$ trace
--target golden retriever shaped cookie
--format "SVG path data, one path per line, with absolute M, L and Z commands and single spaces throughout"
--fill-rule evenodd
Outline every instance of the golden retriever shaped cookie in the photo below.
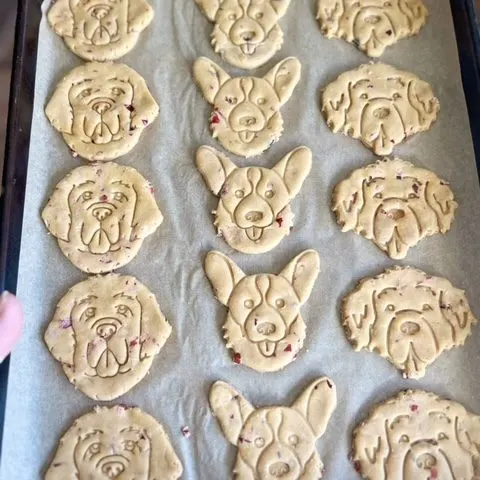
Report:
M 136 43 L 141 32 L 149 25 L 153 18 L 153 11 L 146 0 L 56 0 L 52 5 L 47 16 L 49 23 L 57 35 L 61 36 L 68 47 L 77 55 L 85 60 L 106 61 L 116 60 L 131 50 Z
M 441 398 L 432 393 L 418 390 L 409 390 L 401 393 L 376 407 L 369 417 L 355 429 L 353 439 L 353 458 L 355 469 L 365 478 L 372 480 L 473 480 L 480 477 L 480 417 L 469 412 L 459 403 Z
M 91 62 L 75 68 L 65 77 L 59 83 L 45 110 L 47 116 L 53 127 L 63 135 L 64 140 L 73 152 L 88 160 L 112 160 L 129 152 L 137 143 L 144 129 L 157 117 L 159 108 L 148 89 L 144 80 L 131 68 L 122 64 L 99 63 Z
M 428 16 L 428 12 L 422 0 L 318 0 L 317 19 L 319 20 L 322 32 L 327 38 L 342 38 L 349 42 L 354 44 L 368 55 L 372 57 L 378 57 L 382 55 L 387 47 L 404 38 L 416 35 L 424 25 Z
M 285 236 L 289 234 L 293 224 L 293 214 L 290 207 L 290 201 L 296 196 L 311 168 L 311 151 L 305 147 L 299 147 L 288 154 L 271 169 L 256 167 L 239 168 L 224 155 L 212 148 L 204 146 L 197 151 L 196 164 L 210 190 L 221 199 L 215 213 L 215 222 L 218 232 L 232 248 L 245 253 L 262 253 L 273 249 Z
M 104 276 L 91 276 L 86 280 L 75 285 L 60 301 L 53 317 L 45 333 L 45 341 L 53 357 L 62 364 L 63 370 L 72 384 L 91 398 L 106 401 L 119 397 L 143 379 L 152 365 L 153 359 L 159 352 L 171 333 L 171 328 L 162 313 L 154 295 L 134 277 L 111 274 Z
M 472 325 L 476 324 L 477 320 L 473 315 L 464 292 L 456 288 L 447 280 L 443 278 L 430 276 L 419 270 L 407 267 L 395 267 L 375 277 L 363 279 L 357 287 L 344 298 L 342 313 L 343 324 L 347 337 L 356 351 L 364 349 L 374 352 L 387 359 L 409 378 L 420 378 L 424 376 L 426 367 L 437 359 L 444 350 L 463 345 L 470 334 Z
M 333 192 L 333 210 L 344 232 L 352 230 L 370 240 L 393 259 L 404 259 L 410 247 L 417 245 L 423 238 L 439 233 L 446 233 L 450 228 L 458 205 L 448 184 L 428 170 L 416 167 L 409 163 L 399 159 L 391 160 L 385 159 L 356 170 L 349 177 L 338 184 Z
M 88 273 L 105 273 L 125 265 L 136 256 L 145 238 L 154 232 L 164 219 L 155 201 L 152 186 L 135 169 L 113 163 L 103 163 L 79 167 L 74 170 L 59 182 L 42 213 L 42 218 L 49 232 L 56 238 L 62 251 L 76 267 Z
M 312 382 L 290 407 L 276 406 L 255 409 L 241 394 L 228 384 L 219 381 L 214 383 L 210 391 L 209 400 L 213 414 L 217 417 L 224 435 L 228 441 L 238 448 L 237 457 L 233 472 L 235 478 L 239 480 L 274 480 L 278 478 L 292 480 L 316 480 L 323 477 L 323 465 L 315 447 L 316 440 L 322 436 L 335 409 L 337 401 L 336 387 L 330 379 L 324 377 Z
M 335 133 L 341 132 L 353 138 L 360 140 L 378 155 L 390 155 L 395 146 L 416 133 L 428 130 L 436 119 L 440 108 L 439 102 L 429 85 L 411 73 L 401 71 L 389 65 L 379 63 L 377 64 L 368 64 L 342 74 L 323 90 L 321 108 L 329 128 Z
M 194 63 L 194 77 L 206 100 L 213 105 L 214 110 L 210 119 L 210 126 L 213 138 L 217 138 L 224 148 L 237 155 L 247 157 L 260 154 L 280 138 L 283 131 L 283 120 L 279 108 L 288 101 L 300 79 L 301 65 L 297 58 L 291 57 L 280 62 L 262 78 L 252 77 L 240 77 L 232 78 L 216 64 L 205 57 L 201 57 Z
M 215 51 L 221 55 L 224 60 L 237 67 L 247 69 L 257 68 L 270 60 L 281 47 L 283 42 L 283 33 L 277 21 L 284 16 L 291 0 L 195 0 L 209 20 L 215 24 L 211 37 L 212 44 Z
M 300 314 L 300 306 L 308 300 L 320 269 L 320 258 L 315 250 L 306 250 L 293 259 L 280 274 L 261 274 L 246 276 L 234 262 L 220 252 L 212 251 L 208 253 L 205 262 L 205 270 L 218 300 L 228 308 L 228 315 L 223 327 L 228 348 L 233 350 L 233 359 L 235 363 L 242 363 L 258 371 L 277 371 L 284 367 L 295 359 L 304 342 L 306 326 Z
M 95 407 L 94 411 L 77 419 L 60 440 L 56 453 L 45 475 L 45 480 L 65 480 L 69 479 L 88 480 L 122 480 L 126 479 L 145 480 L 157 480 L 161 479 L 176 480 L 181 476 L 183 469 L 180 461 L 175 453 L 163 428 L 155 419 L 138 408 L 131 408 L 117 405 L 112 407 Z

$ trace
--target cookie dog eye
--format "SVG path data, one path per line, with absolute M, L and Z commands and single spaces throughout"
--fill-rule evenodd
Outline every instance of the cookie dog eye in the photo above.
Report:
M 236 20 L 237 16 L 236 14 L 232 13 L 230 14 L 229 14 L 227 18 L 230 20 Z
M 430 311 L 434 309 L 428 304 L 424 304 L 422 308 L 423 311 Z
M 83 318 L 87 320 L 92 318 L 94 317 L 96 313 L 96 309 L 94 307 L 90 307 L 86 309 L 82 316 Z
M 397 100 L 401 98 L 401 95 L 398 93 L 394 93 L 392 97 L 394 99 L 392 100 Z
M 258 97 L 257 104 L 262 105 L 266 103 L 266 99 L 264 97 L 260 97 L 259 99 Z
M 285 301 L 282 299 L 277 299 L 275 303 L 278 309 L 279 308 L 283 308 L 285 305 Z
M 364 93 L 365 94 L 360 95 L 360 98 L 363 99 L 368 99 L 368 95 Z
M 399 440 L 400 443 L 409 443 L 410 441 L 409 437 L 405 434 L 401 436 Z
M 254 305 L 254 304 L 253 300 L 249 299 L 247 299 L 246 301 L 245 299 L 244 305 L 246 308 L 251 309 Z
M 288 439 L 289 444 L 293 446 L 295 446 L 299 443 L 299 439 L 297 435 L 290 435 Z
M 257 437 L 254 441 L 255 446 L 259 448 L 261 448 L 265 445 L 265 441 L 263 437 Z
M 383 196 L 382 193 L 376 193 L 374 196 L 374 198 L 380 199 L 384 197 Z
M 237 97 L 226 96 L 225 99 L 226 102 L 232 105 L 234 105 L 236 104 L 238 100 Z
M 80 197 L 82 201 L 87 201 L 92 199 L 93 193 L 90 191 L 86 191 L 88 192 L 84 192 Z
M 393 304 L 389 304 L 388 306 L 387 304 L 386 310 L 390 311 L 394 311 L 395 310 L 395 306 Z
M 440 440 L 448 440 L 448 436 L 444 433 L 442 432 L 441 431 L 438 435 L 437 439 Z
M 265 194 L 266 198 L 271 198 L 275 195 L 274 194 L 273 190 L 267 190 Z
M 78 94 L 78 98 L 85 98 L 89 96 L 92 92 L 92 89 L 88 88 L 83 90 Z
M 244 191 L 242 190 L 236 190 L 235 192 L 235 196 L 238 198 L 243 198 L 244 196 Z
M 101 449 L 101 444 L 97 442 L 98 443 L 94 443 L 88 448 L 87 453 L 91 456 L 92 456 L 99 453 Z
M 115 192 L 113 197 L 114 199 L 114 200 L 118 201 L 122 203 L 122 202 L 127 200 L 127 199 L 126 195 L 121 192 Z
M 384 6 L 387 7 L 391 7 L 392 5 L 390 1 L 388 1 L 384 3 Z
M 123 445 L 125 450 L 132 452 L 134 452 L 136 444 L 136 442 L 132 440 L 128 440 L 123 443 Z
M 264 14 L 261 12 L 260 12 L 256 14 L 255 17 L 256 19 L 260 19 L 263 18 Z
M 125 305 L 118 305 L 116 308 L 116 312 L 123 316 L 131 315 L 132 313 L 131 309 Z
M 112 89 L 112 94 L 116 96 L 121 96 L 119 95 L 125 94 L 125 91 L 120 88 L 116 87 Z

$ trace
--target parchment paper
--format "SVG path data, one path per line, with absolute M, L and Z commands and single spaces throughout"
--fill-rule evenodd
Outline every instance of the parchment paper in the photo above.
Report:
M 120 272 L 135 275 L 155 293 L 163 310 L 173 326 L 173 334 L 153 364 L 150 375 L 117 402 L 139 406 L 163 423 L 184 466 L 184 479 L 230 479 L 236 451 L 223 436 L 207 405 L 207 392 L 213 380 L 227 380 L 246 395 L 254 405 L 289 404 L 316 377 L 327 374 L 337 383 L 339 403 L 325 434 L 317 443 L 329 479 L 354 479 L 358 477 L 347 459 L 352 429 L 373 404 L 406 387 L 420 387 L 453 397 L 480 415 L 480 325 L 464 347 L 445 352 L 428 370 L 422 381 L 407 381 L 385 360 L 372 353 L 355 353 L 347 342 L 338 320 L 339 299 L 364 276 L 374 274 L 395 263 L 368 241 L 352 233 L 341 233 L 330 211 L 331 188 L 350 171 L 373 160 L 373 154 L 354 140 L 329 132 L 318 108 L 319 90 L 342 72 L 369 61 L 362 53 L 341 40 L 325 40 L 315 20 L 314 0 L 293 0 L 282 22 L 286 43 L 274 59 L 255 73 L 263 76 L 277 61 L 293 54 L 302 61 L 302 78 L 291 99 L 283 109 L 286 130 L 279 142 L 255 160 L 233 159 L 241 165 L 256 163 L 270 167 L 295 146 L 308 145 L 314 153 L 313 170 L 292 206 L 296 216 L 293 233 L 270 253 L 250 257 L 233 251 L 215 234 L 210 213 L 218 201 L 208 191 L 193 163 L 194 151 L 202 144 L 215 145 L 208 130 L 209 108 L 191 78 L 192 62 L 202 54 L 220 63 L 208 40 L 212 27 L 192 0 L 152 0 L 156 15 L 152 25 L 144 32 L 136 49 L 122 60 L 143 75 L 160 105 L 160 117 L 144 133 L 136 149 L 118 161 L 135 167 L 155 185 L 157 200 L 166 218 L 156 233 L 145 241 L 137 257 Z M 75 418 L 91 410 L 95 403 L 70 385 L 57 362 L 50 355 L 41 338 L 57 303 L 70 286 L 85 278 L 62 254 L 40 220 L 40 212 L 56 182 L 84 160 L 72 157 L 60 136 L 49 124 L 42 111 L 55 86 L 65 73 L 81 63 L 49 29 L 45 17 L 41 23 L 34 109 L 18 292 L 24 304 L 27 328 L 11 359 L 1 474 L 3 480 L 40 478 L 52 459 L 58 440 Z M 430 19 L 418 37 L 402 41 L 387 51 L 381 60 L 412 72 L 430 83 L 442 103 L 439 119 L 430 132 L 417 135 L 394 151 L 398 156 L 428 168 L 450 181 L 460 205 L 451 232 L 424 240 L 401 262 L 450 279 L 454 285 L 465 289 L 474 312 L 480 317 L 479 187 L 451 16 L 449 0 L 429 0 Z M 308 329 L 305 347 L 295 362 L 280 372 L 265 375 L 232 363 L 220 331 L 226 311 L 214 298 L 203 270 L 204 255 L 212 248 L 230 255 L 247 273 L 280 271 L 292 257 L 307 247 L 319 250 L 323 267 L 310 299 L 301 310 Z M 179 429 L 188 424 L 193 436 L 184 439 Z M 242 73 L 221 62 L 222 66 L 231 73 Z

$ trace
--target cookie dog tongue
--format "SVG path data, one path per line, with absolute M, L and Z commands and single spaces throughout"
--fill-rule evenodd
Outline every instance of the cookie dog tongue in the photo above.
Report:
M 110 250 L 111 244 L 107 234 L 102 228 L 99 228 L 94 234 L 88 246 L 91 253 L 98 254 L 102 254 L 106 253 Z
M 99 360 L 96 366 L 96 371 L 99 376 L 103 378 L 111 377 L 117 374 L 120 366 L 113 352 L 107 347 L 101 355 Z
M 263 232 L 263 228 L 253 226 L 246 229 L 246 233 L 249 239 L 253 241 L 259 240 L 262 236 Z
M 268 357 L 272 356 L 275 352 L 276 346 L 276 342 L 264 341 L 257 344 L 260 351 L 264 356 Z

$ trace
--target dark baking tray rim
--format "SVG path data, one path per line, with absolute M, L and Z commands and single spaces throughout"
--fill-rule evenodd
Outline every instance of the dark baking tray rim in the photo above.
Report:
M 26 183 L 33 107 L 39 26 L 41 18 L 41 0 L 18 0 L 14 51 L 5 154 L 0 201 L 0 292 L 6 290 L 16 293 Z M 459 52 L 462 76 L 476 158 L 477 169 L 480 173 L 480 37 L 474 0 L 450 0 Z M 7 389 L 8 384 L 9 356 L 0 365 L 0 438 L 3 437 L 3 430 Z M 0 441 L 0 461 L 1 459 L 1 439 Z

